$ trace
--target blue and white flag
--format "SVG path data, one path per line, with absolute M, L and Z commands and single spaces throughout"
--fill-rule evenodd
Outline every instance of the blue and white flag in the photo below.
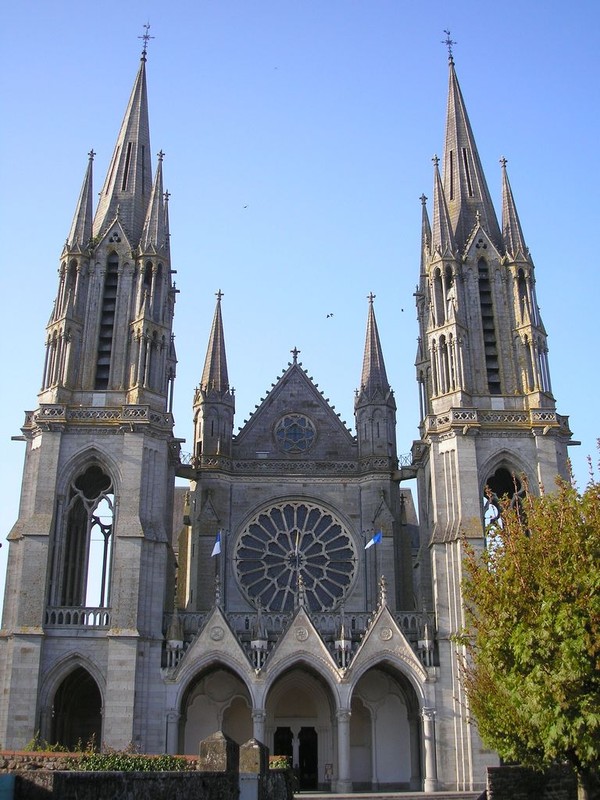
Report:
M 211 557 L 221 554 L 221 530 L 217 531 L 215 542 L 212 550 Z
M 365 550 L 381 542 L 382 538 L 382 531 L 377 531 L 365 546 Z

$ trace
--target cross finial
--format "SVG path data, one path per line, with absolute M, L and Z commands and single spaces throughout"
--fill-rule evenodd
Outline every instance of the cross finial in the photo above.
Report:
M 423 193 L 420 197 L 421 204 L 424 206 L 426 203 L 428 198 Z
M 167 204 L 171 195 L 171 194 L 167 189 L 164 193 L 164 199 Z
M 373 293 L 371 291 L 367 297 L 368 300 L 370 305 L 373 305 L 373 302 L 376 297 L 377 296 Z
M 448 50 L 449 63 L 454 63 L 453 58 L 452 47 L 458 42 L 451 40 L 450 30 L 443 30 L 446 35 L 446 39 L 441 42 L 447 46 Z
M 297 358 L 301 351 L 296 348 L 298 347 L 295 347 L 290 351 L 293 357 L 293 364 L 297 364 Z
M 219 289 L 217 293 L 215 293 L 216 298 L 217 296 L 218 303 L 220 303 L 221 299 L 224 295 L 220 289 Z
M 93 161 L 96 154 L 94 150 L 92 149 L 88 154 L 89 160 L 92 161 Z
M 439 166 L 439 162 L 440 160 L 437 154 L 432 157 L 432 161 L 434 165 L 436 168 Z
M 159 162 L 162 162 L 164 158 L 165 154 L 161 149 L 157 155 Z
M 150 23 L 144 24 L 144 35 L 137 37 L 143 40 L 142 60 L 146 62 L 147 50 L 149 40 L 156 37 L 149 35 Z
M 502 168 L 504 169 L 506 168 L 507 160 L 504 156 L 500 158 L 500 163 Z

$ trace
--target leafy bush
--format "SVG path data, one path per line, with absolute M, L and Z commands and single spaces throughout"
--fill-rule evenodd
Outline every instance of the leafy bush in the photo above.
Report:
M 146 772 L 165 771 L 183 771 L 187 769 L 187 759 L 167 754 L 157 755 L 145 755 L 123 751 L 110 750 L 100 753 L 89 752 L 84 754 L 79 758 L 73 760 L 73 768 L 82 771 L 125 771 L 129 772 L 136 771 Z

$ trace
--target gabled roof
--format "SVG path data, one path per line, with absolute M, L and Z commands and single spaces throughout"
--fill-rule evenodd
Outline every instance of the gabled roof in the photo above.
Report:
M 355 438 L 328 401 L 298 361 L 294 360 L 282 374 L 258 405 L 238 433 L 234 440 L 234 451 L 238 457 L 255 457 L 256 452 L 261 451 L 270 456 L 278 458 L 293 458 L 295 454 L 287 454 L 278 449 L 274 437 L 274 429 L 279 420 L 288 415 L 298 414 L 308 418 L 316 428 L 315 444 L 306 453 L 305 457 L 309 459 L 330 459 L 333 452 L 335 460 L 357 458 Z

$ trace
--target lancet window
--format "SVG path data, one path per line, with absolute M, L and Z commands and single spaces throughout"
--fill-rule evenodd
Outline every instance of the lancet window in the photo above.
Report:
M 57 533 L 54 543 L 54 559 L 50 598 L 51 605 L 60 606 L 108 607 L 110 603 L 110 584 L 113 541 L 115 502 L 114 491 L 111 479 L 99 466 L 93 464 L 71 482 L 63 507 L 59 509 Z

